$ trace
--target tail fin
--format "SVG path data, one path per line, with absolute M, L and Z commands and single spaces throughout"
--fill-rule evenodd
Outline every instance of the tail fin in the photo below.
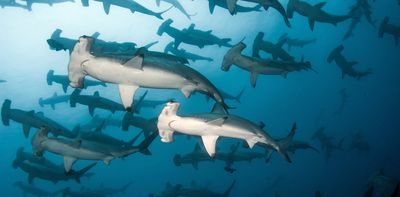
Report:
M 181 166 L 181 161 L 180 163 L 181 155 L 180 154 L 176 154 L 173 159 L 173 161 L 176 167 L 177 166 Z
M 80 170 L 76 172 L 75 172 L 76 174 L 75 179 L 79 184 L 80 182 L 80 178 L 87 172 L 97 164 L 96 162 L 94 163 L 93 163 Z
M 252 55 L 254 57 L 258 57 L 258 58 L 260 57 L 259 52 L 260 47 L 260 43 L 263 42 L 264 33 L 263 32 L 259 32 L 255 38 L 253 42 Z
M 280 146 L 284 148 L 284 149 L 288 148 L 293 140 L 295 134 L 297 129 L 297 125 L 295 121 L 292 126 L 292 128 L 287 137 L 282 140 L 279 142 Z
M 236 56 L 240 56 L 242 51 L 246 48 L 246 45 L 242 42 L 241 42 L 237 44 L 230 49 L 228 51 L 225 55 L 223 59 L 222 67 L 220 68 L 224 71 L 228 71 L 229 70 L 231 65 L 234 64 L 234 57 Z
M 9 112 L 11 108 L 10 109 L 11 105 L 11 100 L 7 99 L 5 100 L 4 100 L 1 111 L 1 113 L 3 125 L 7 126 L 11 123 L 9 123 L 10 117 Z
M 163 20 L 162 14 L 163 14 L 173 8 L 175 6 L 171 6 L 171 7 L 161 12 L 155 13 L 154 12 L 154 16 L 162 20 Z
M 389 17 L 386 16 L 381 23 L 379 29 L 378 35 L 381 39 L 386 31 L 386 28 L 389 21 Z
M 12 164 L 13 168 L 17 168 L 24 160 L 23 156 L 24 148 L 22 147 L 20 147 L 17 151 L 15 160 L 14 160 Z
M 239 95 L 235 96 L 235 100 L 239 103 L 241 103 L 241 101 L 240 101 L 243 94 L 245 90 L 245 88 L 244 88 L 237 94 Z
M 295 5 L 295 1 L 293 0 L 289 0 L 288 4 L 287 5 L 286 13 L 288 18 L 293 18 L 294 14 L 295 7 L 294 3 Z
M 166 32 L 167 29 L 171 27 L 170 26 L 173 22 L 173 20 L 171 19 L 169 19 L 167 20 L 161 24 L 157 32 L 157 35 L 161 36 L 164 32 Z
M 77 99 L 77 98 L 80 94 L 81 90 L 79 89 L 75 89 L 70 96 L 70 106 L 72 107 L 76 107 Z
M 47 83 L 48 85 L 52 85 L 53 79 L 52 79 L 54 75 L 54 70 L 50 69 L 47 74 Z
M 225 191 L 223 196 L 226 197 L 228 197 L 230 194 L 236 182 L 236 181 L 235 179 L 226 191 Z
M 39 105 L 42 107 L 44 107 L 43 100 L 43 98 L 39 98 Z
M 273 1 L 271 1 L 272 3 L 271 7 L 275 8 L 282 16 L 284 18 L 285 24 L 289 27 L 291 27 L 291 25 L 288 18 L 287 14 L 282 4 L 277 0 Z M 269 6 L 264 6 L 264 9 L 267 10 L 268 10 Z
M 139 146 L 139 152 L 140 152 L 145 155 L 152 155 L 152 154 L 148 149 L 149 146 L 154 140 L 157 136 L 158 134 L 158 132 L 155 132 L 153 133 L 148 137 L 140 144 L 139 144 L 138 148 Z
M 127 131 L 129 130 L 130 122 L 133 118 L 133 116 L 132 112 L 126 112 L 122 120 L 122 130 Z

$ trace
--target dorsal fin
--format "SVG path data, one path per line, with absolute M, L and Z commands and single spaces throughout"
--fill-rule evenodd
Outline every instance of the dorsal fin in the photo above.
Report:
M 56 97 L 57 95 L 56 91 L 55 93 L 54 91 L 53 97 Z
M 143 70 L 143 64 L 144 54 L 141 53 L 139 54 L 124 64 L 124 66 L 125 66 L 138 69 L 141 70 Z
M 100 97 L 100 95 L 98 91 L 96 91 L 93 96 L 96 97 Z
M 321 8 L 325 6 L 327 2 L 319 2 L 321 3 L 317 3 L 317 4 L 313 6 L 319 9 L 323 9 Z
M 188 28 L 188 31 L 190 31 L 194 30 L 195 24 L 192 23 Z

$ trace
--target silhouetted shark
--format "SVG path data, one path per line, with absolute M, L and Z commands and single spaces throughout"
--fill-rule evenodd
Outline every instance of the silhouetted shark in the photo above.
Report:
M 52 85 L 53 83 L 57 83 L 62 85 L 62 88 L 65 94 L 67 91 L 67 89 L 69 85 L 69 80 L 67 75 L 54 75 L 54 70 L 49 70 L 47 74 L 47 83 L 48 85 Z M 105 87 L 108 85 L 105 83 L 100 81 L 96 81 L 88 79 L 85 79 L 84 83 L 85 85 L 83 88 L 85 89 L 91 86 L 101 86 Z
M 371 7 L 368 1 L 369 0 L 355 0 L 357 1 L 355 5 L 352 6 L 350 11 L 349 14 L 351 17 L 351 22 L 349 28 L 345 34 L 343 40 L 345 40 L 349 38 L 353 35 L 353 32 L 356 27 L 361 21 L 364 15 L 366 19 L 372 26 L 375 26 L 374 22 L 372 19 L 372 14 Z
M 342 22 L 349 19 L 351 17 L 348 15 L 333 15 L 328 13 L 323 10 L 322 9 L 324 5 L 328 2 L 321 2 L 314 5 L 312 5 L 305 1 L 297 0 L 289 0 L 289 2 L 287 6 L 287 14 L 288 18 L 293 18 L 293 15 L 295 11 L 299 14 L 308 18 L 309 25 L 311 30 L 313 31 L 315 22 L 328 23 L 335 25 L 338 23 Z
M 196 62 L 194 61 L 200 60 L 213 61 L 213 59 L 208 57 L 204 57 L 196 54 L 194 53 L 187 52 L 187 51 L 183 49 L 179 49 L 174 47 L 174 42 L 171 42 L 165 47 L 164 52 L 167 53 L 171 53 L 177 56 L 190 60 Z
M 323 150 L 325 150 L 325 156 L 327 161 L 331 156 L 333 151 L 336 150 L 344 151 L 343 144 L 343 140 L 345 139 L 340 140 L 338 144 L 335 144 L 333 143 L 334 137 L 329 136 L 325 134 L 325 127 L 321 127 L 312 135 L 312 139 L 314 140 L 318 140 L 319 141 L 321 145 Z
M 54 6 L 52 5 L 66 2 L 75 2 L 75 0 L 24 0 L 22 1 L 26 1 L 27 7 L 30 12 L 32 9 L 32 5 L 35 4 L 48 4 L 50 6 Z
M 400 25 L 396 25 L 398 26 L 389 23 L 389 18 L 387 17 L 385 17 L 381 23 L 380 28 L 379 26 L 379 31 L 378 35 L 381 39 L 385 33 L 393 36 L 395 41 L 395 45 L 398 46 L 399 42 L 400 34 Z
M 264 34 L 263 32 L 259 32 L 253 42 L 253 51 L 252 56 L 255 57 L 260 58 L 259 51 L 261 50 L 267 53 L 271 54 L 274 60 L 280 59 L 284 61 L 289 61 L 293 62 L 295 58 L 291 56 L 282 48 L 285 43 L 286 43 L 286 39 L 278 40 L 280 41 L 276 44 L 266 41 L 263 40 Z
M 197 46 L 200 48 L 202 48 L 207 45 L 214 45 L 230 47 L 233 46 L 228 43 L 232 40 L 229 38 L 219 38 L 216 36 L 212 34 L 212 30 L 206 31 L 199 30 L 195 29 L 195 25 L 191 24 L 189 27 L 182 30 L 179 30 L 175 28 L 170 26 L 173 22 L 173 20 L 172 19 L 168 19 L 161 24 L 158 30 L 157 34 L 160 36 L 164 33 L 166 33 L 173 38 L 174 38 L 174 45 L 176 49 L 181 43 L 184 43 L 192 45 Z
M 233 13 L 230 14 L 234 15 L 237 14 L 237 13 L 250 12 L 258 12 L 262 11 L 259 9 L 263 6 L 260 4 L 256 5 L 258 6 L 250 7 L 245 7 L 240 5 L 236 5 L 234 9 Z M 226 0 L 208 0 L 209 6 L 209 10 L 212 15 L 214 11 L 214 10 L 216 6 L 221 7 L 221 8 L 229 10 Z
M 343 49 L 344 51 L 344 46 L 340 45 L 332 51 L 329 55 L 326 62 L 331 63 L 333 60 L 341 70 L 342 72 L 342 78 L 343 78 L 347 75 L 356 79 L 359 80 L 364 77 L 369 75 L 372 74 L 372 70 L 364 71 L 358 71 L 353 68 L 353 66 L 359 63 L 356 61 L 348 61 L 342 54 Z
M 183 14 L 190 20 L 192 15 L 188 14 L 187 12 L 178 0 L 156 0 L 157 7 L 158 6 L 160 6 L 161 1 L 166 2 L 170 4 L 175 8 L 177 9 Z
M 316 42 L 316 40 L 315 38 L 306 40 L 302 40 L 297 38 L 290 38 L 287 33 L 284 33 L 279 39 L 278 43 L 284 41 L 284 45 L 285 43 L 288 47 L 289 52 L 290 51 L 292 47 L 298 47 L 302 48 L 306 45 L 308 45 Z
M 197 170 L 199 169 L 198 165 L 200 162 L 211 161 L 215 161 L 214 159 L 209 157 L 209 156 L 206 151 L 201 150 L 200 146 L 197 142 L 194 149 L 191 153 L 189 153 L 184 155 L 178 154 L 175 155 L 173 159 L 175 166 L 180 166 L 183 164 L 192 164 L 193 168 L 194 168 Z
M 64 103 L 62 102 L 68 103 L 69 99 L 70 99 L 70 95 L 60 95 L 60 96 L 55 92 L 52 97 L 46 98 L 47 99 L 40 98 L 39 100 L 39 104 L 42 108 L 43 107 L 46 105 L 50 105 L 53 110 L 55 110 L 55 105 L 59 103 Z

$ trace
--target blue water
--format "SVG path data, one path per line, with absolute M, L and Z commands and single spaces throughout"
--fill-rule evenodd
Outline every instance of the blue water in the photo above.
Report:
M 319 141 L 311 140 L 311 136 L 319 126 L 326 126 L 326 132 L 337 139 L 345 138 L 344 147 L 348 146 L 353 135 L 360 129 L 371 147 L 370 152 L 346 151 L 336 151 L 327 162 L 323 152 L 299 151 L 291 157 L 294 163 L 290 164 L 274 153 L 269 164 L 262 159 L 234 164 L 237 171 L 231 174 L 224 171 L 224 162 L 200 163 L 197 171 L 191 165 L 175 166 L 172 159 L 175 154 L 185 154 L 192 151 L 198 139 L 194 138 L 177 137 L 173 143 L 161 143 L 159 136 L 150 147 L 153 156 L 144 156 L 138 153 L 123 159 L 115 159 L 108 167 L 100 161 L 93 170 L 95 177 L 83 178 L 81 184 L 72 181 L 55 184 L 35 178 L 34 185 L 47 190 L 58 190 L 68 186 L 77 191 L 82 187 L 95 188 L 102 184 L 109 187 L 121 187 L 132 180 L 132 185 L 123 196 L 146 196 L 150 193 L 159 193 L 163 191 L 166 183 L 189 185 L 193 181 L 212 190 L 224 192 L 233 180 L 237 181 L 230 196 L 273 196 L 276 191 L 283 196 L 313 196 L 317 189 L 325 196 L 361 196 L 367 189 L 368 178 L 381 169 L 390 177 L 400 177 L 399 142 L 400 102 L 400 48 L 395 46 L 393 38 L 387 35 L 382 39 L 378 38 L 377 31 L 363 19 L 350 39 L 342 41 L 343 36 L 349 25 L 349 21 L 336 25 L 316 23 L 314 31 L 310 32 L 307 19 L 297 14 L 291 20 L 292 28 L 287 28 L 278 12 L 274 10 L 239 14 L 231 16 L 228 11 L 217 7 L 213 15 L 209 14 L 207 1 L 180 1 L 190 14 L 194 14 L 191 21 L 174 8 L 163 15 L 164 19 L 173 18 L 172 26 L 182 30 L 194 22 L 199 30 L 212 30 L 217 36 L 231 38 L 233 45 L 242 40 L 249 46 L 242 53 L 250 56 L 252 41 L 259 31 L 266 33 L 264 39 L 274 42 L 286 31 L 291 37 L 304 38 L 317 38 L 317 42 L 302 48 L 293 48 L 290 52 L 298 61 L 303 55 L 319 73 L 305 71 L 292 73 L 286 78 L 278 76 L 259 76 L 256 89 L 250 86 L 250 74 L 233 66 L 229 72 L 220 71 L 222 59 L 228 48 L 209 45 L 202 49 L 184 44 L 180 46 L 188 51 L 214 58 L 213 62 L 201 61 L 191 62 L 190 66 L 203 74 L 219 88 L 234 94 L 245 88 L 241 104 L 228 101 L 235 108 L 230 113 L 244 117 L 255 122 L 262 121 L 266 123 L 266 129 L 273 137 L 285 137 L 293 122 L 297 122 L 299 129 L 294 139 L 305 140 L 320 149 Z M 49 97 L 55 92 L 62 95 L 61 85 L 48 86 L 46 82 L 46 75 L 49 69 L 54 69 L 56 74 L 67 74 L 68 52 L 50 50 L 46 42 L 55 29 L 63 29 L 62 36 L 75 39 L 82 35 L 89 35 L 100 31 L 100 38 L 107 41 L 134 42 L 141 46 L 154 41 L 159 41 L 151 50 L 161 51 L 173 39 L 167 35 L 159 36 L 155 33 L 163 21 L 156 18 L 113 6 L 109 15 L 104 14 L 102 3 L 91 1 L 89 7 L 82 7 L 80 2 L 49 5 L 34 4 L 31 12 L 22 9 L 6 7 L 0 10 L 0 78 L 8 81 L 0 84 L 0 101 L 12 99 L 12 108 L 40 111 L 70 129 L 91 119 L 86 106 L 79 105 L 72 109 L 67 103 L 58 104 L 55 111 L 48 107 L 41 108 L 37 102 L 40 97 Z M 12 185 L 17 181 L 28 182 L 27 174 L 11 166 L 16 151 L 20 146 L 31 152 L 30 140 L 24 138 L 21 124 L 11 122 L 10 126 L 0 125 L 0 149 L 1 155 L 0 196 L 23 196 L 22 191 Z M 373 69 L 373 74 L 360 80 L 347 77 L 343 79 L 337 65 L 325 62 L 329 52 L 340 44 L 345 46 L 344 54 L 350 60 L 358 61 L 357 69 Z M 180 91 L 168 91 L 150 90 L 149 98 L 160 99 L 173 97 L 182 103 L 180 113 L 185 114 L 211 111 L 212 102 L 207 103 L 202 95 L 197 94 L 187 100 Z M 389 16 L 391 23 L 400 24 L 400 8 L 394 0 L 371 2 L 374 18 L 378 25 L 384 16 Z M 120 102 L 116 84 L 106 87 L 94 87 L 84 90 L 84 94 L 92 94 L 97 90 L 104 97 Z M 328 1 L 324 9 L 335 14 L 346 14 L 354 1 Z M 131 139 L 139 130 L 131 127 L 127 134 L 114 127 L 107 127 L 104 132 L 126 140 Z M 340 104 L 339 90 L 346 87 L 349 98 L 342 113 L 334 114 Z M 160 12 L 171 6 L 162 2 L 158 8 L 153 0 L 136 0 L 147 7 Z M 228 139 L 219 139 L 218 144 L 221 150 L 228 150 L 236 141 Z M 148 118 L 157 116 L 162 108 L 144 110 L 141 115 Z M 46 153 L 54 162 L 62 164 L 62 157 Z M 78 161 L 73 167 L 79 169 L 91 161 Z M 96 114 L 106 117 L 111 112 L 96 109 Z M 122 118 L 124 113 L 116 112 L 112 118 Z M 281 0 L 282 4 L 286 7 L 287 1 Z M 74 88 L 68 87 L 69 94 Z M 137 96 L 144 92 L 139 89 Z M 264 151 L 255 147 L 254 151 Z M 32 128 L 30 137 L 35 132 Z M 318 2 L 309 0 L 313 4 Z

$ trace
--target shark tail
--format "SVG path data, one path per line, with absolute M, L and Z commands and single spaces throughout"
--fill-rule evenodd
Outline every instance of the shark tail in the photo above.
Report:
M 232 190 L 236 183 L 236 181 L 235 179 L 224 193 L 223 195 L 224 197 L 228 197 L 230 194 Z
M 12 165 L 13 168 L 17 168 L 24 160 L 23 155 L 24 148 L 22 147 L 21 147 L 17 150 L 16 157 L 13 162 Z
M 45 79 L 47 79 L 47 83 L 48 85 L 52 85 L 53 82 L 54 70 L 50 69 L 47 74 L 47 78 Z
M 77 99 L 77 98 L 80 94 L 81 90 L 79 89 L 75 89 L 70 96 L 70 106 L 72 107 L 76 107 Z
M 255 38 L 253 42 L 252 52 L 252 56 L 255 57 L 260 57 L 259 52 L 260 48 L 260 44 L 261 44 L 263 40 L 264 34 L 263 32 L 259 32 Z
M 76 172 L 75 177 L 76 182 L 79 183 L 80 183 L 80 178 L 87 172 L 94 167 L 97 163 L 95 163 L 97 162 L 93 163 L 87 166 Z
M 235 100 L 239 103 L 241 103 L 241 97 L 242 97 L 245 90 L 245 88 L 244 88 L 238 93 L 239 94 L 235 96 Z
M 389 21 L 389 17 L 386 16 L 381 23 L 379 28 L 378 35 L 381 39 L 382 38 L 386 30 L 387 25 Z
M 295 121 L 292 126 L 291 130 L 285 139 L 283 139 L 281 144 L 280 145 L 284 147 L 288 147 L 293 140 L 295 134 L 297 129 L 297 125 Z
M 180 154 L 176 154 L 173 159 L 173 162 L 175 166 L 181 166 L 181 161 L 180 163 L 181 157 L 181 155 Z
M 130 122 L 133 118 L 133 113 L 131 112 L 126 112 L 122 120 L 122 129 L 123 131 L 127 131 L 129 130 Z
M 167 19 L 169 20 L 164 21 L 160 26 L 157 32 L 157 35 L 161 36 L 165 31 L 166 33 L 166 31 L 170 26 L 173 22 L 173 20 L 171 19 Z
M 158 133 L 159 132 L 155 132 L 153 133 L 148 137 L 141 142 L 138 146 L 139 150 L 139 152 L 145 155 L 152 155 L 152 154 L 149 150 L 148 148 L 150 145 L 154 140 L 157 137 Z
M 173 8 L 175 6 L 172 6 L 167 9 L 161 12 L 154 13 L 154 16 L 162 20 L 163 20 L 163 19 L 162 15 L 166 12 Z
M 4 100 L 1 110 L 2 121 L 3 125 L 7 126 L 11 123 L 9 123 L 10 118 L 11 100 L 7 99 L 5 100 Z
M 289 0 L 288 4 L 287 5 L 286 14 L 288 18 L 293 18 L 295 9 L 295 2 L 291 0 Z

